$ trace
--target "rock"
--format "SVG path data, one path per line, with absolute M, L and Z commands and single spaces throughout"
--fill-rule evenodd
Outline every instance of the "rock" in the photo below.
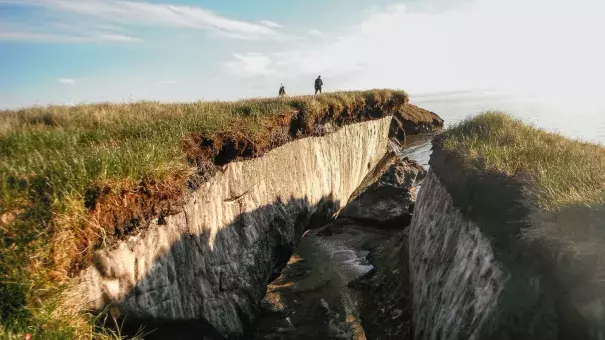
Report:
M 361 295 L 360 317 L 363 328 L 367 337 L 371 339 L 413 339 L 412 311 L 413 307 L 408 267 L 408 228 L 395 236 L 389 241 L 371 251 L 368 255 L 368 259 L 374 268 L 362 277 L 349 283 L 349 287 L 359 291 Z
M 403 148 L 399 142 L 393 139 L 390 139 L 387 148 L 388 152 L 392 152 L 398 155 L 403 153 Z
M 398 142 L 399 143 L 404 143 L 405 141 L 406 135 L 403 124 L 400 121 L 400 120 L 393 117 L 390 127 L 389 132 L 389 138 Z
M 416 188 L 425 176 L 426 172 L 423 167 L 414 161 L 404 158 L 397 157 L 394 152 L 390 152 L 364 180 L 365 187 L 360 187 L 346 206 L 341 212 L 339 217 L 370 222 L 374 224 L 389 228 L 402 228 L 410 224 L 415 198 Z

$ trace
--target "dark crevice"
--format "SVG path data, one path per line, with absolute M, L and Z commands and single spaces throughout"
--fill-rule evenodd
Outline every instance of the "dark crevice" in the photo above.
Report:
M 521 234 L 531 226 L 528 217 L 532 213 L 526 203 L 524 188 L 528 185 L 522 180 L 500 173 L 477 170 L 457 155 L 444 149 L 442 144 L 445 136 L 441 135 L 433 140 L 433 151 L 429 164 L 451 197 L 454 205 L 464 217 L 476 224 L 484 235 L 488 237 L 496 259 L 506 269 L 510 276 L 506 286 L 507 291 L 524 292 L 534 289 L 529 282 L 537 278 L 542 282 L 539 299 L 554 303 L 553 307 L 556 312 L 556 323 L 559 335 L 566 339 L 587 339 L 588 335 L 583 321 L 569 300 L 569 289 L 556 277 L 557 265 L 551 258 L 553 251 L 542 244 L 525 241 Z M 523 312 L 520 307 L 524 303 L 516 296 L 507 296 L 500 301 L 500 318 L 511 318 L 510 324 L 498 325 L 499 329 L 493 328 L 485 336 L 489 337 L 506 334 L 516 334 L 521 338 L 526 338 L 528 334 L 518 334 L 520 329 L 526 328 L 531 316 L 535 311 L 526 306 Z
M 137 283 L 120 303 L 120 322 L 124 321 L 124 334 L 135 334 L 142 325 L 147 330 L 155 330 L 145 339 L 221 339 L 244 338 L 253 331 L 255 317 L 268 283 L 278 277 L 290 258 L 305 229 L 318 227 L 331 220 L 333 213 L 339 209 L 340 203 L 329 195 L 313 206 L 305 199 L 292 199 L 286 202 L 278 198 L 275 202 L 238 216 L 233 223 L 222 228 L 215 237 L 214 250 L 210 249 L 209 235 L 202 233 L 198 235 L 184 234 L 182 239 L 173 245 L 167 254 L 155 260 L 157 264 Z M 151 310 L 156 310 L 158 306 L 147 306 L 141 296 L 148 294 L 165 294 L 155 285 L 164 281 L 180 291 L 187 291 L 186 299 L 220 299 L 221 303 L 212 303 L 212 309 L 205 303 L 198 304 L 199 314 L 195 319 L 176 321 L 162 317 L 152 317 Z M 217 318 L 234 319 L 241 325 L 241 329 L 221 329 Z M 178 263 L 171 265 L 166 264 L 166 258 L 178 259 Z M 216 275 L 208 271 L 212 268 L 220 268 Z M 168 310 L 164 307 L 158 310 L 162 314 L 166 314 Z M 197 261 L 198 256 L 203 257 L 203 261 Z M 167 278 L 164 268 L 169 268 Z M 222 305 L 225 310 L 215 310 Z M 173 299 L 184 298 L 175 295 Z M 249 228 L 256 229 L 249 232 Z M 156 287 L 154 291 L 148 289 Z

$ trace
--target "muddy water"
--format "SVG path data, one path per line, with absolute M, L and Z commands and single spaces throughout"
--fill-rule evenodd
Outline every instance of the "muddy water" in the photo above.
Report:
M 361 226 L 346 220 L 340 220 L 320 232 L 303 238 L 280 277 L 268 286 L 267 294 L 262 304 L 262 312 L 258 321 L 255 338 L 260 339 L 325 339 L 329 338 L 352 339 L 366 339 L 359 317 L 359 299 L 358 292 L 347 287 L 347 283 L 366 273 L 373 268 L 365 259 L 370 250 L 392 237 L 393 231 L 384 231 L 368 226 Z
M 427 134 L 417 135 L 408 137 L 404 146 L 400 151 L 399 156 L 402 157 L 406 157 L 417 162 L 421 165 L 427 170 L 429 166 L 428 162 L 429 162 L 431 151 L 431 141 L 435 133 L 429 133 Z

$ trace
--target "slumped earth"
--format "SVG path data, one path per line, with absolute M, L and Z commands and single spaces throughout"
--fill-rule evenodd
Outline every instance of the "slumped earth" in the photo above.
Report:
M 400 282 L 407 282 L 407 277 L 401 280 L 401 267 L 405 269 L 405 259 L 400 256 L 408 250 L 403 239 L 408 223 L 389 223 L 390 219 L 399 222 L 402 216 L 412 211 L 416 192 L 425 174 L 420 165 L 405 159 L 415 148 L 396 149 L 397 155 L 380 164 L 370 177 L 375 181 L 365 188 L 360 188 L 361 193 L 353 200 L 366 198 L 376 201 L 376 205 L 398 204 L 410 210 L 404 211 L 395 209 L 385 210 L 378 209 L 375 215 L 348 213 L 358 218 L 339 217 L 333 222 L 317 230 L 309 231 L 301 240 L 281 275 L 268 285 L 267 293 L 261 304 L 261 312 L 257 321 L 254 338 L 259 339 L 368 339 L 412 338 L 410 308 L 402 297 L 409 296 L 405 292 L 387 291 L 391 289 L 409 288 L 400 286 Z M 413 147 L 431 138 L 425 134 L 412 142 Z M 395 194 L 386 199 L 381 193 L 385 191 Z M 373 268 L 378 263 L 381 268 Z M 392 268 L 387 264 L 395 264 Z
M 329 338 L 350 339 L 366 339 L 360 316 L 361 300 L 360 292 L 347 286 L 348 283 L 362 276 L 371 270 L 372 266 L 366 259 L 367 254 L 379 244 L 393 236 L 397 233 L 391 230 L 385 231 L 375 227 L 359 225 L 349 219 L 334 224 L 347 224 L 340 232 L 333 235 L 310 235 L 302 239 L 295 252 L 279 277 L 268 286 L 267 293 L 262 303 L 262 309 L 255 335 L 256 339 L 325 339 Z M 332 224 L 327 228 L 335 228 Z

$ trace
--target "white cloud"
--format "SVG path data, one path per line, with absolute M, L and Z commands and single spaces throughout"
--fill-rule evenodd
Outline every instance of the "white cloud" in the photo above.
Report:
M 195 6 L 176 5 L 164 3 L 153 3 L 138 1 L 114 0 L 78 1 L 64 0 L 33 0 L 5 1 L 14 5 L 33 6 L 56 12 L 99 19 L 111 23 L 127 26 L 170 27 L 198 29 L 203 29 L 219 33 L 226 36 L 244 39 L 286 39 L 287 37 L 275 30 L 277 24 L 268 21 L 259 24 L 223 17 L 203 8 Z
M 97 34 L 90 37 L 92 39 L 97 39 L 103 41 L 125 42 L 135 42 L 142 41 L 138 38 L 119 34 L 110 33 L 112 34 L 106 33 L 99 33 L 101 34 Z
M 327 87 L 354 87 L 359 88 L 388 87 L 403 88 L 416 93 L 476 89 L 492 89 L 513 92 L 565 95 L 587 93 L 598 95 L 605 75 L 605 49 L 601 43 L 601 32 L 605 32 L 605 22 L 601 17 L 605 10 L 605 2 L 598 0 L 578 0 L 572 4 L 561 0 L 477 0 L 462 3 L 443 11 L 411 12 L 402 4 L 390 6 L 384 10 L 371 13 L 363 22 L 337 38 L 298 44 L 296 48 L 283 51 L 272 51 L 271 58 L 264 59 L 263 68 L 272 70 L 282 78 L 286 75 L 303 79 L 321 73 Z M 230 65 L 245 68 L 251 65 L 244 63 Z M 346 76 L 346 80 L 336 83 L 333 79 Z
M 488 89 L 527 94 L 539 93 L 554 96 L 588 95 L 599 99 L 605 72 L 605 49 L 601 43 L 605 25 L 601 13 L 605 13 L 605 0 L 577 0 L 573 3 L 560 0 L 473 0 L 456 2 L 452 0 L 446 9 L 412 10 L 401 4 L 366 12 L 365 19 L 354 25 L 343 27 L 336 25 L 321 28 L 322 39 L 314 38 L 308 29 L 297 32 L 308 37 L 286 45 L 257 43 L 241 45 L 224 64 L 227 74 L 221 74 L 210 61 L 189 66 L 187 71 L 166 70 L 165 79 L 134 77 L 128 85 L 121 77 L 112 78 L 104 83 L 80 81 L 70 89 L 75 100 L 116 100 L 135 92 L 135 98 L 194 99 L 202 95 L 206 98 L 229 98 L 272 94 L 283 80 L 289 94 L 306 93 L 313 90 L 313 80 L 321 73 L 327 90 L 384 87 L 403 88 L 412 93 Z M 12 4 L 25 4 L 59 19 L 66 18 L 66 26 L 54 31 L 30 21 L 23 24 L 21 30 L 12 29 L 4 16 L 0 21 L 0 39 L 75 42 L 97 40 L 123 42 L 137 40 L 128 33 L 136 27 L 187 27 L 214 31 L 226 35 L 246 39 L 280 39 L 280 31 L 261 23 L 244 22 L 218 16 L 197 7 L 163 4 L 152 1 L 90 0 L 82 1 L 50 0 L 15 0 Z M 13 95 L 7 98 L 14 103 L 26 100 L 28 96 L 41 100 L 60 100 L 66 90 L 59 85 L 34 94 Z M 176 59 L 161 56 L 162 65 L 172 65 Z M 194 49 L 185 46 L 185 52 L 198 55 Z M 141 74 L 155 74 L 150 70 L 142 70 Z M 172 79 L 179 79 L 178 83 L 166 83 Z M 210 82 L 204 77 L 218 77 Z M 89 25 L 81 32 L 82 23 Z M 257 53 L 247 53 L 252 47 Z
M 17 41 L 25 41 L 48 42 L 71 43 L 103 41 L 116 42 L 138 42 L 140 39 L 130 36 L 118 34 L 94 33 L 87 33 L 82 35 L 48 34 L 24 31 L 0 31 L 0 40 L 8 41 L 12 40 Z
M 124 30 L 123 29 L 121 26 L 113 24 L 109 24 L 105 23 L 106 24 L 99 24 L 93 25 L 93 28 L 96 29 L 104 31 L 116 32 L 120 32 Z
M 320 31 L 316 29 L 311 29 L 307 32 L 311 35 L 323 38 L 324 36 L 324 34 Z
M 272 21 L 266 20 L 262 20 L 261 23 L 266 26 L 272 28 L 280 28 L 283 26 L 279 24 Z
M 173 80 L 158 80 L 160 81 L 156 81 L 152 84 L 157 85 L 173 85 L 178 83 L 177 81 Z
M 261 53 L 250 53 L 242 54 L 235 53 L 233 56 L 237 61 L 231 61 L 226 63 L 227 68 L 230 72 L 244 77 L 257 76 L 266 76 L 275 73 L 275 69 L 271 68 L 272 59 L 266 55 Z
M 68 85 L 72 85 L 76 83 L 75 79 L 69 78 L 60 78 L 56 80 L 62 84 Z

